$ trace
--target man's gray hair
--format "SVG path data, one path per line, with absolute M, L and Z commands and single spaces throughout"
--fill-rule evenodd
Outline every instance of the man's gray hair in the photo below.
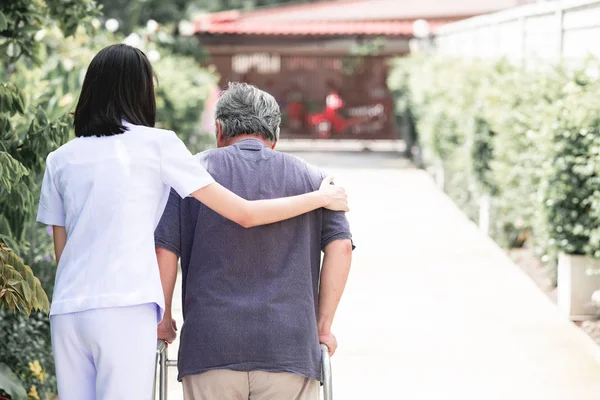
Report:
M 216 105 L 216 118 L 221 124 L 223 138 L 230 139 L 240 135 L 248 134 L 259 135 L 265 139 L 273 143 L 277 141 L 279 137 L 281 118 L 280 108 L 273 96 L 268 93 L 263 91 L 252 85 L 244 83 L 230 82 L 227 89 L 222 94 Z

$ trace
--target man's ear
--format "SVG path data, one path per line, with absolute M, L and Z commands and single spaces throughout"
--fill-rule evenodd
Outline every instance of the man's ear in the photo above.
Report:
M 220 144 L 221 146 L 223 140 L 222 131 L 222 127 L 221 122 L 222 121 L 216 120 L 217 138 L 217 143 L 221 148 Z
M 271 149 L 274 150 L 277 144 L 277 142 L 273 142 L 271 146 Z

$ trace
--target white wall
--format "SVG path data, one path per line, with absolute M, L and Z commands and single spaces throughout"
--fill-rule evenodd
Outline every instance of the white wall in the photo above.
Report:
M 558 1 L 545 1 L 457 22 L 440 28 L 436 39 L 437 51 L 442 54 L 484 58 L 506 58 L 526 65 L 543 61 L 558 61 L 564 58 L 571 62 L 576 62 L 584 59 L 590 55 L 600 56 L 600 0 L 560 0 Z

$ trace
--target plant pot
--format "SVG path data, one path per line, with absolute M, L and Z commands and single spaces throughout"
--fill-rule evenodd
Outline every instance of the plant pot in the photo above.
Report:
M 558 282 L 557 301 L 559 307 L 564 314 L 574 321 L 578 321 L 592 319 L 597 317 L 598 308 L 591 302 L 592 295 L 595 291 L 600 289 L 600 260 L 581 255 L 573 255 L 561 253 L 559 257 L 557 278 Z

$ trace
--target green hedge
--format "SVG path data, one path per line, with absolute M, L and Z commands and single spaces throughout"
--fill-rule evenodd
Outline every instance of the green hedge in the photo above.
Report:
M 600 83 L 598 62 L 590 60 L 579 70 L 550 66 L 543 70 L 527 71 L 506 62 L 490 63 L 449 58 L 416 56 L 397 60 L 394 64 L 388 83 L 397 100 L 397 110 L 401 118 L 412 118 L 426 166 L 443 166 L 445 174 L 445 188 L 450 197 L 474 220 L 478 218 L 480 198 L 489 195 L 492 203 L 491 236 L 505 247 L 532 246 L 543 262 L 553 264 L 559 251 L 575 254 L 587 254 L 600 258 Z

